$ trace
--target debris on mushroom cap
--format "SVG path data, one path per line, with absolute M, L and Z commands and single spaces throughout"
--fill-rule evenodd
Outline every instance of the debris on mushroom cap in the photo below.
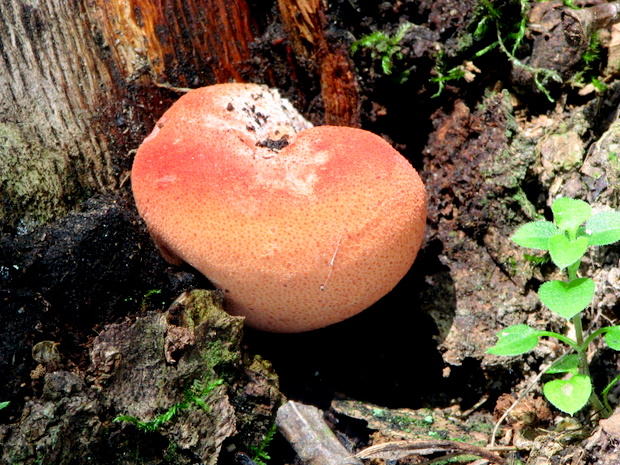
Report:
M 426 193 L 420 178 L 409 162 L 380 137 L 359 129 L 325 126 L 313 127 L 273 90 L 253 84 L 221 84 L 194 90 L 182 97 L 167 111 L 137 151 L 132 173 L 132 185 L 138 209 L 166 259 L 188 262 L 225 291 L 228 312 L 245 316 L 248 326 L 275 332 L 299 332 L 327 326 L 359 313 L 391 290 L 411 267 L 423 239 L 426 215 Z

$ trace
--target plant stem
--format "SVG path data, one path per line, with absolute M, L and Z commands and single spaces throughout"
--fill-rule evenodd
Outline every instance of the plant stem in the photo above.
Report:
M 593 409 L 598 413 L 604 418 L 609 418 L 613 412 L 612 410 L 603 405 L 603 404 L 599 398 L 593 390 L 591 395 L 589 401 Z
M 579 348 L 577 350 L 579 361 L 579 373 L 587 376 L 591 379 L 587 357 L 587 345 L 584 345 L 583 328 L 581 314 L 581 311 L 571 319 L 575 330 L 575 339 Z M 612 412 L 604 405 L 596 394 L 593 389 L 589 401 L 593 409 L 597 412 L 601 414 L 604 418 L 608 418 Z M 579 268 L 581 259 L 577 261 L 577 262 L 567 268 L 569 280 L 570 283 L 577 278 L 577 271 Z
M 577 351 L 579 356 L 579 373 L 589 376 L 589 369 L 587 359 L 586 347 L 584 347 L 583 330 L 581 312 L 571 318 L 575 332 L 575 339 L 579 348 Z M 571 282 L 577 279 L 577 271 L 580 265 L 580 259 L 577 262 L 567 267 L 569 282 Z
M 580 348 L 577 350 L 579 357 L 579 373 L 589 376 L 589 367 L 587 361 L 587 347 L 584 347 L 583 340 L 583 329 L 582 325 L 581 312 L 572 318 L 572 320 L 575 332 L 575 337 L 577 344 Z
M 558 339 L 558 340 L 563 342 L 571 347 L 576 351 L 579 351 L 580 347 L 581 346 L 577 344 L 577 342 L 568 337 L 562 335 L 555 332 L 549 331 L 543 331 L 539 332 L 539 334 L 542 338 L 543 336 L 552 337 Z
M 602 334 L 606 333 L 609 328 L 600 328 L 593 333 L 592 332 L 584 342 L 584 345 L 587 346 L 594 341 L 594 339 Z
M 580 266 L 581 260 L 579 260 L 567 267 L 567 271 L 569 280 L 569 282 L 571 282 L 576 279 L 577 279 L 577 272 Z
M 603 398 L 603 401 L 607 410 L 611 413 L 613 411 L 611 406 L 610 405 L 608 400 L 608 396 L 609 392 L 614 385 L 620 380 L 620 374 L 619 374 L 610 382 L 602 392 L 601 394 Z
M 583 332 L 581 314 L 580 313 L 571 318 L 575 329 L 575 335 L 577 343 L 579 347 L 577 351 L 579 359 L 579 373 L 587 376 L 591 379 L 587 357 L 587 345 L 583 345 Z M 593 409 L 597 412 L 601 414 L 604 418 L 608 418 L 612 414 L 611 410 L 605 407 L 593 389 L 589 401 Z

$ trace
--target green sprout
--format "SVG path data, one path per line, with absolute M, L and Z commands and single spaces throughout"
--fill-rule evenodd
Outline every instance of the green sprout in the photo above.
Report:
M 0 402 L 0 410 L 1 410 L 7 407 L 10 403 L 10 401 L 3 401 L 5 402 Z
M 376 31 L 365 36 L 354 42 L 351 46 L 351 52 L 354 53 L 361 48 L 363 48 L 371 50 L 371 55 L 373 59 L 380 59 L 382 70 L 385 75 L 390 75 L 394 67 L 394 58 L 398 59 L 402 59 L 402 55 L 399 44 L 404 37 L 408 30 L 412 27 L 411 23 L 405 22 L 399 28 L 395 35 L 391 37 L 382 31 Z
M 559 268 L 566 270 L 568 280 L 554 280 L 543 283 L 537 291 L 541 302 L 553 312 L 573 323 L 575 339 L 554 332 L 537 330 L 525 324 L 513 325 L 499 332 L 496 345 L 488 349 L 488 353 L 503 356 L 516 356 L 534 349 L 541 337 L 553 337 L 567 344 L 574 352 L 560 358 L 546 370 L 546 374 L 562 374 L 564 378 L 551 380 L 543 386 L 543 393 L 549 402 L 562 411 L 572 415 L 582 409 L 589 401 L 593 408 L 607 418 L 612 411 L 607 398 L 607 393 L 620 378 L 620 374 L 602 391 L 603 403 L 594 392 L 587 359 L 587 348 L 598 336 L 604 336 L 604 341 L 612 349 L 620 352 L 620 326 L 603 327 L 588 335 L 584 333 L 582 325 L 582 313 L 590 304 L 595 294 L 595 282 L 590 278 L 577 276 L 581 261 L 589 246 L 602 246 L 620 241 L 620 212 L 608 211 L 593 214 L 591 206 L 583 201 L 564 197 L 556 200 L 552 206 L 554 221 L 538 221 L 527 223 L 518 228 L 511 239 L 518 245 L 528 248 L 548 251 L 552 262 Z
M 141 310 L 145 310 L 148 306 L 152 299 L 153 301 L 154 296 L 162 293 L 162 289 L 150 289 L 143 297 L 141 303 Z

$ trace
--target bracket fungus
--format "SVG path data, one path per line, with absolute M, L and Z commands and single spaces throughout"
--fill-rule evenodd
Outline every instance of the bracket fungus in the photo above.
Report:
M 172 263 L 186 262 L 204 274 L 217 287 L 224 290 L 227 311 L 245 316 L 248 326 L 272 332 L 300 332 L 328 326 L 361 312 L 390 291 L 410 269 L 423 239 L 426 216 L 426 192 L 420 178 L 410 163 L 379 136 L 356 128 L 310 125 L 277 91 L 256 84 L 219 84 L 189 91 L 167 110 L 137 151 L 132 171 L 132 186 L 137 208 L 164 257 Z

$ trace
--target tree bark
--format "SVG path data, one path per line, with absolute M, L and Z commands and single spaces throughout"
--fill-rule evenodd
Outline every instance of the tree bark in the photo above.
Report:
M 253 80 L 249 45 L 257 33 L 246 0 L 64 0 L 52 1 L 3 0 L 0 6 L 0 117 L 0 230 L 12 230 L 20 225 L 30 227 L 66 212 L 91 193 L 116 189 L 127 178 L 130 167 L 129 151 L 137 146 L 161 113 L 177 95 L 152 84 L 182 87 L 194 87 L 233 80 Z

